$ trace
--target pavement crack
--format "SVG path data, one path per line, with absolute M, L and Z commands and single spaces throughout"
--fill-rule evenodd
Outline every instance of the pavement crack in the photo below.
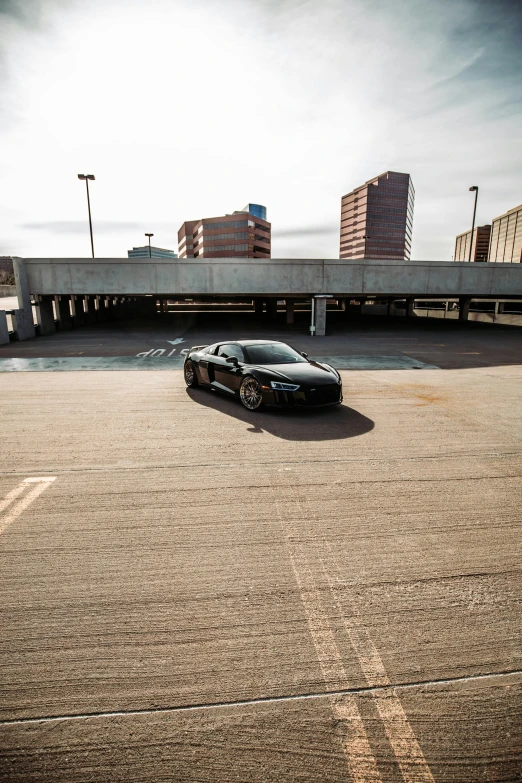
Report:
M 364 686 L 339 690 L 323 691 L 277 696 L 268 696 L 242 700 L 201 703 L 164 707 L 106 711 L 95 711 L 87 713 L 55 715 L 51 715 L 0 720 L 0 727 L 12 725 L 25 725 L 70 720 L 82 720 L 117 717 L 181 713 L 202 710 L 239 707 L 246 707 L 259 704 L 273 704 L 289 702 L 296 702 L 316 699 L 371 694 L 377 695 L 381 693 L 385 694 L 391 691 L 400 692 L 408 689 L 451 685 L 488 680 L 501 680 L 502 678 L 522 676 L 522 669 L 516 669 L 457 677 L 414 681 L 406 683 L 392 683 L 388 685 Z

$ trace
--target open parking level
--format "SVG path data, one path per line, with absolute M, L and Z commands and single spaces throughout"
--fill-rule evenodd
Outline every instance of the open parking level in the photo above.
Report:
M 11 372 L 0 374 L 3 408 L 0 490 L 0 583 L 2 594 L 0 733 L 0 780 L 12 783 L 300 781 L 353 781 L 357 783 L 519 781 L 522 773 L 521 481 L 520 356 L 518 331 L 437 323 L 418 332 L 358 331 L 321 340 L 321 353 L 338 358 L 407 357 L 433 369 L 343 369 L 344 405 L 310 412 L 247 412 L 239 403 L 203 390 L 186 390 L 181 371 Z M 21 344 L 19 354 L 31 360 L 31 345 L 46 346 L 48 361 L 66 356 L 133 357 L 168 339 L 172 348 L 195 342 L 193 326 L 179 336 L 155 330 L 145 336 L 105 331 L 103 354 L 88 350 L 80 329 L 63 344 L 61 334 Z M 15 345 L 0 354 L 9 362 Z M 218 339 L 203 327 L 197 335 Z

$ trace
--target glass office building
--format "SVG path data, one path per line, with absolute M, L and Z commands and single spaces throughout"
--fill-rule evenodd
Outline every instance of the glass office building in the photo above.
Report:
M 249 213 L 255 217 L 257 217 L 265 221 L 267 220 L 267 211 L 266 207 L 262 205 L 249 203 L 241 210 L 239 212 Z
M 522 205 L 513 209 L 494 219 L 492 223 L 489 253 L 489 261 L 497 263 L 522 263 Z
M 414 188 L 409 174 L 389 171 L 369 181 L 342 197 L 340 239 L 340 259 L 359 259 L 366 258 L 400 260 L 408 260 L 411 255 L 411 248 L 414 201 Z

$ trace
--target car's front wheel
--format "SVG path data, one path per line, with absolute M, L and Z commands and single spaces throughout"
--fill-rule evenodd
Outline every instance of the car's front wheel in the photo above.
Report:
M 198 381 L 196 372 L 194 364 L 191 360 L 186 360 L 184 367 L 184 375 L 185 381 L 187 386 L 192 388 L 198 386 Z
M 240 399 L 245 408 L 249 410 L 256 410 L 262 405 L 262 392 L 261 385 L 254 376 L 248 376 L 243 379 L 240 388 Z

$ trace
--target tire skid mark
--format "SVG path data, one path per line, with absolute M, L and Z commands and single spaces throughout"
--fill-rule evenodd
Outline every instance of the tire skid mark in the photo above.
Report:
M 399 698 L 391 684 L 381 657 L 353 602 L 346 606 L 346 592 L 341 590 L 342 584 L 339 566 L 329 542 L 323 537 L 322 543 L 328 551 L 329 563 L 337 572 L 336 579 L 332 578 L 323 564 L 324 572 L 347 633 L 369 687 L 385 688 L 373 696 L 380 717 L 402 773 L 405 783 L 434 783 L 434 780 Z
M 16 520 L 34 501 L 37 497 L 55 481 L 56 477 L 45 476 L 47 477 L 30 477 L 25 479 L 0 502 L 0 535 L 4 532 L 12 522 Z M 5 510 L 6 514 L 2 514 Z M 20 500 L 16 501 L 21 496 Z
M 309 517 L 316 518 L 307 501 L 302 502 L 298 495 L 298 488 L 294 485 L 289 487 L 295 508 L 299 511 L 305 530 L 299 530 L 291 518 L 285 515 L 277 498 L 275 504 L 287 544 L 293 569 L 308 620 L 310 630 L 325 682 L 329 688 L 335 683 L 343 685 L 339 690 L 349 689 L 349 682 L 310 562 L 310 556 L 305 551 L 305 544 L 311 544 L 321 570 L 321 582 L 325 583 L 342 619 L 344 628 L 369 687 L 382 689 L 373 698 L 405 783 L 435 783 L 434 779 L 398 696 L 392 687 L 381 657 L 353 602 L 347 606 L 346 586 L 332 548 L 324 536 L 317 537 L 306 522 L 303 506 L 307 507 Z M 366 783 L 381 781 L 355 697 L 347 695 L 331 701 L 333 714 L 344 724 L 342 744 L 350 771 L 355 780 Z
M 299 542 L 299 529 L 289 520 L 285 520 L 277 498 L 275 503 L 282 530 L 287 542 L 292 567 L 307 618 L 310 631 L 325 684 L 332 690 L 342 690 L 347 687 L 348 677 L 319 591 L 304 547 Z M 355 783 L 382 783 L 358 706 L 356 697 L 348 695 L 330 700 L 332 711 L 339 723 L 337 727 L 349 771 Z

